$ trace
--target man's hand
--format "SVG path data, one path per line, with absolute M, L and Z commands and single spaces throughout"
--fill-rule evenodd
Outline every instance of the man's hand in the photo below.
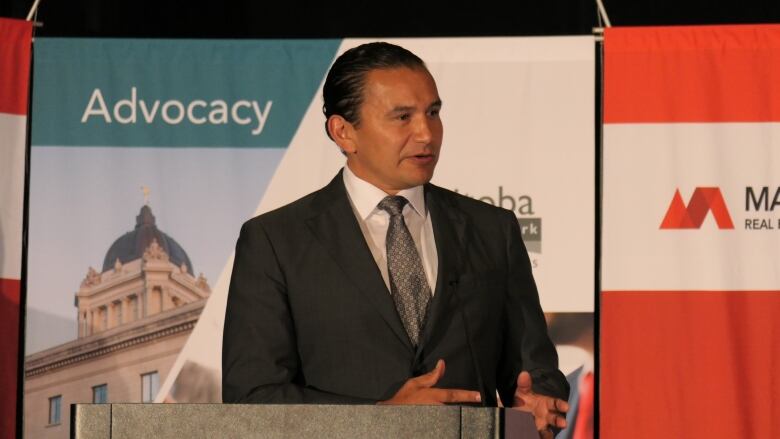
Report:
M 518 376 L 517 383 L 517 388 L 514 395 L 513 407 L 533 414 L 536 427 L 542 438 L 552 438 L 553 434 L 549 427 L 566 428 L 566 422 L 565 415 L 569 408 L 568 402 L 560 399 L 536 393 L 532 389 L 532 380 L 530 374 L 523 370 Z
M 423 375 L 407 380 L 404 384 L 391 399 L 379 402 L 378 404 L 389 405 L 441 405 L 447 403 L 472 403 L 481 401 L 481 397 L 480 392 L 457 389 L 442 389 L 433 387 L 444 374 L 445 369 L 445 365 L 444 361 L 440 359 L 432 371 Z

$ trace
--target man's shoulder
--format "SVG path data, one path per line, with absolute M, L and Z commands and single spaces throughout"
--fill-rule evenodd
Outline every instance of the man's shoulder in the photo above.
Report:
M 289 227 L 308 218 L 311 214 L 313 210 L 312 206 L 319 193 L 325 189 L 320 189 L 304 196 L 294 201 L 282 206 L 255 216 L 244 223 L 244 228 L 253 228 L 257 227 L 266 228 Z
M 325 186 L 287 204 L 258 215 L 246 221 L 242 227 L 259 227 L 263 228 L 274 227 L 280 227 L 284 229 L 291 229 L 297 224 L 301 224 L 313 216 L 336 205 L 340 205 L 339 201 L 347 199 L 341 170 Z

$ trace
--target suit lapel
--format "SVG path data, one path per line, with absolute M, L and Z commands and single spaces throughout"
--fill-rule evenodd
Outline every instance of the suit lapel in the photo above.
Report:
M 435 293 L 433 299 L 430 304 L 417 355 L 421 355 L 423 348 L 435 335 L 438 327 L 437 323 L 446 313 L 453 294 L 453 289 L 458 280 L 464 265 L 467 245 L 466 238 L 467 219 L 458 208 L 450 203 L 438 187 L 428 184 L 426 188 L 426 205 L 430 212 L 438 258 L 438 271 Z
M 306 222 L 311 231 L 327 250 L 349 279 L 374 307 L 396 335 L 407 347 L 411 352 L 413 348 L 378 268 L 366 242 L 351 206 L 343 182 L 342 172 L 339 173 L 329 184 L 318 193 L 312 204 L 314 213 Z

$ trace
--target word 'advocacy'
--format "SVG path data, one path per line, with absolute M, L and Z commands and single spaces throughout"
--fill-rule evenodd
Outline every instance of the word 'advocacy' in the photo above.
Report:
M 94 89 L 81 119 L 81 123 L 86 123 L 90 117 L 102 117 L 108 125 L 114 121 L 120 124 L 137 124 L 139 111 L 143 121 L 149 124 L 153 123 L 158 115 L 167 124 L 176 125 L 182 122 L 185 118 L 191 123 L 196 125 L 211 124 L 228 124 L 230 120 L 239 125 L 246 125 L 253 124 L 252 135 L 259 135 L 263 130 L 272 107 L 272 101 L 267 101 L 261 110 L 259 101 L 238 100 L 230 105 L 225 100 L 213 100 L 209 102 L 197 98 L 186 104 L 174 99 L 162 102 L 158 99 L 149 103 L 137 97 L 138 93 L 136 87 L 132 87 L 130 99 L 120 99 L 114 104 L 111 113 L 106 104 L 102 91 L 98 88 Z

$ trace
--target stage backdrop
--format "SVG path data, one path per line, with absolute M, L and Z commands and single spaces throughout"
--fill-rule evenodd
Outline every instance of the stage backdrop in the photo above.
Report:
M 780 26 L 715 26 L 707 27 L 609 29 L 605 32 L 604 173 L 601 334 L 601 431 L 604 438 L 711 437 L 777 437 L 780 433 L 780 382 L 777 378 L 780 348 L 780 134 Z
M 28 437 L 67 437 L 67 406 L 75 402 L 166 401 L 203 402 L 220 400 L 221 334 L 234 247 L 242 221 L 292 201 L 328 183 L 345 161 L 325 134 L 320 92 L 327 68 L 338 54 L 365 41 L 351 40 L 232 41 L 40 39 L 36 40 L 34 91 L 27 349 L 25 387 L 26 433 Z M 443 99 L 444 143 L 434 183 L 515 212 L 522 227 L 545 311 L 592 318 L 594 274 L 594 54 L 592 37 L 556 38 L 410 39 L 394 40 L 426 59 Z M 591 363 L 592 347 L 578 343 L 593 325 L 577 325 L 577 334 L 565 334 L 573 346 L 561 347 L 563 371 L 575 373 Z

